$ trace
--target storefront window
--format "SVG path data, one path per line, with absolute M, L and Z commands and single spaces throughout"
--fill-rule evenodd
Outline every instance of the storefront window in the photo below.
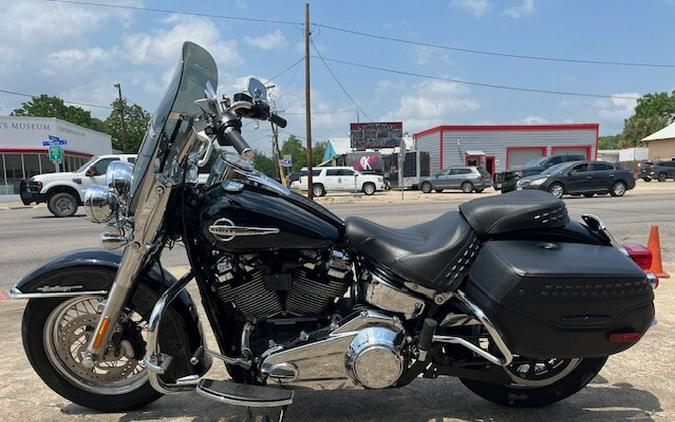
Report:
M 23 178 L 23 173 L 21 155 L 19 154 L 6 154 L 5 159 L 6 173 L 8 189 L 8 194 L 19 194 L 19 187 L 20 183 Z
M 47 154 L 40 154 L 40 158 L 42 167 L 42 173 L 52 173 L 56 170 L 54 165 L 49 159 Z
M 35 175 L 40 174 L 40 165 L 39 163 L 40 159 L 38 154 L 24 154 L 23 157 L 24 162 L 25 178 L 29 178 Z
M 9 193 L 7 185 L 5 178 L 4 159 L 3 159 L 4 154 L 0 154 L 0 194 L 7 194 Z

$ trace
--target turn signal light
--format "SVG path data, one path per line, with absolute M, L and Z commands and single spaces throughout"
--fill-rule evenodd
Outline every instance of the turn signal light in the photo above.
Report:
M 649 249 L 642 245 L 638 244 L 622 244 L 623 247 L 628 255 L 641 269 L 646 270 L 650 270 L 652 263 L 652 253 Z
M 639 341 L 642 336 L 638 333 L 615 333 L 609 335 L 609 343 L 635 343 Z

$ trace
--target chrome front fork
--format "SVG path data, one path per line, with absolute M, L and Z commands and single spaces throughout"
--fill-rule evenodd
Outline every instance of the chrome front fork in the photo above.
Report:
M 107 297 L 94 334 L 90 340 L 82 361 L 82 365 L 88 368 L 93 368 L 97 359 L 105 352 L 112 334 L 115 330 L 122 310 L 128 299 L 137 277 L 148 256 L 156 247 L 155 242 L 164 217 L 171 191 L 174 185 L 172 180 L 161 174 L 153 174 L 148 177 L 147 185 L 139 187 L 139 194 L 142 195 L 138 209 L 135 215 L 135 228 L 133 234 L 133 239 L 126 247 L 114 281 Z

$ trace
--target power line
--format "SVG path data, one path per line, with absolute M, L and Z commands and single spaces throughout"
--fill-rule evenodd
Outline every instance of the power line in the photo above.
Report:
M 379 71 L 427 79 L 443 81 L 478 87 L 498 89 L 525 92 L 572 96 L 598 98 L 636 100 L 640 97 L 616 95 L 600 94 L 565 91 L 538 89 L 489 83 L 475 82 L 451 78 L 441 77 L 418 73 L 405 71 L 360 63 L 328 58 L 318 57 L 322 60 L 350 66 Z
M 268 81 L 263 85 L 266 85 L 273 81 L 277 78 L 281 76 L 296 66 L 304 60 L 304 57 L 300 57 L 297 61 L 294 62 L 283 70 L 274 76 L 268 79 Z
M 360 31 L 319 23 L 314 23 L 315 26 L 329 30 L 365 37 L 405 44 L 459 52 L 466 53 L 519 59 L 583 64 L 602 65 L 659 68 L 675 68 L 675 64 L 620 61 L 597 60 L 544 56 L 528 55 L 502 52 L 478 49 L 455 47 L 434 43 L 417 41 L 389 36 L 368 33 Z
M 74 101 L 62 99 L 64 103 L 76 105 L 81 106 L 97 108 L 111 109 L 112 111 L 113 107 L 111 106 L 101 105 L 84 102 L 78 101 Z M 40 95 L 36 95 L 25 93 L 0 89 L 0 93 L 2 93 L 19 96 L 25 97 L 36 98 Z
M 77 5 L 93 6 L 117 9 L 122 9 L 146 12 L 169 14 L 175 14 L 200 17 L 206 17 L 227 20 L 277 24 L 292 25 L 301 25 L 303 23 L 276 19 L 257 18 L 247 17 L 242 17 L 204 13 L 175 10 L 125 5 L 81 1 L 69 0 L 45 0 L 50 2 Z
M 313 111 L 312 114 L 332 114 L 349 113 L 353 113 L 358 110 L 356 109 L 343 109 L 341 110 L 324 111 L 318 112 Z M 299 115 L 303 114 L 304 116 L 305 112 L 303 111 L 301 112 L 283 112 L 284 115 Z
M 326 61 L 321 54 L 319 50 L 314 42 L 314 40 L 310 38 L 311 44 L 318 56 L 322 61 L 324 65 L 335 81 L 349 99 L 354 105 L 370 122 L 374 121 L 368 115 L 356 102 L 343 85 L 332 70 L 328 65 Z

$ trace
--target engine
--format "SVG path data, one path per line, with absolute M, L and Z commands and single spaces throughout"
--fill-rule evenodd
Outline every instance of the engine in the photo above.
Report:
M 244 255 L 229 255 L 221 257 L 214 266 L 217 279 L 216 293 L 223 302 L 232 302 L 240 313 L 248 320 L 262 320 L 274 317 L 306 317 L 324 315 L 337 298 L 341 298 L 353 282 L 352 265 L 347 256 L 339 250 L 305 251 L 296 251 L 264 252 Z

